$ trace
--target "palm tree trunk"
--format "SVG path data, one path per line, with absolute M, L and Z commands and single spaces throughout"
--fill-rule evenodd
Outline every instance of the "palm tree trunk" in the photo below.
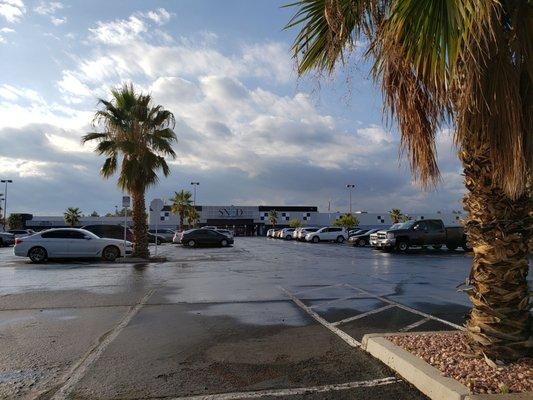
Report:
M 475 353 L 501 360 L 513 360 L 527 355 L 531 350 L 533 342 L 531 335 L 531 323 L 527 277 L 528 271 L 528 242 L 532 225 L 531 198 L 527 195 L 515 200 L 508 197 L 501 189 L 493 184 L 488 145 L 463 143 L 460 155 L 464 167 L 465 183 L 468 192 L 464 199 L 464 206 L 469 215 L 465 224 L 474 253 L 473 263 L 468 281 L 470 287 L 467 291 L 473 306 L 469 313 L 466 325 L 468 343 Z
M 180 231 L 183 231 L 184 219 L 184 212 L 180 212 L 179 215 L 180 219 L 180 223 L 179 227 Z
M 134 241 L 133 252 L 133 257 L 147 258 L 149 257 L 147 228 L 147 221 L 144 190 L 140 188 L 132 191 L 132 198 L 133 206 L 132 210 L 133 230 Z

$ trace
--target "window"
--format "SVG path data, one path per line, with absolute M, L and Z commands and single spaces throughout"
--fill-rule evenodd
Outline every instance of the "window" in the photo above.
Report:
M 196 230 L 198 231 L 194 232 L 195 234 L 200 235 L 206 235 L 210 232 L 207 230 Z
M 85 234 L 81 233 L 83 232 L 70 231 L 69 234 L 70 238 L 73 239 L 85 239 Z
M 330 231 L 333 232 L 339 232 L 343 229 L 341 228 L 330 228 Z
M 413 228 L 413 229 L 423 231 L 423 230 L 427 230 L 427 226 L 426 222 L 419 221 Z
M 70 231 L 62 230 L 56 230 L 58 231 L 53 231 L 44 233 L 40 236 L 43 238 L 52 238 L 65 239 L 70 238 Z
M 438 231 L 442 230 L 442 225 L 439 221 L 433 220 L 429 220 L 425 222 L 428 226 L 428 230 L 433 231 Z

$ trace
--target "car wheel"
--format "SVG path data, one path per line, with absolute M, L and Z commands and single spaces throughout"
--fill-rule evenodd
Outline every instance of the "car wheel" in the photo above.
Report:
M 33 263 L 41 263 L 47 260 L 47 251 L 42 247 L 34 247 L 29 250 L 28 255 L 28 256 Z
M 397 248 L 399 251 L 406 252 L 409 248 L 409 244 L 408 242 L 404 240 L 405 241 L 401 241 L 397 244 Z
M 345 239 L 344 238 L 343 236 L 338 236 L 336 240 L 338 244 L 339 243 L 343 243 Z
M 120 250 L 115 246 L 109 246 L 105 247 L 102 253 L 102 257 L 104 261 L 112 262 L 116 260 L 120 255 Z
M 317 243 L 321 240 L 320 239 L 318 236 L 314 236 L 312 239 L 312 240 L 313 243 Z
M 458 246 L 455 244 L 446 244 L 447 249 L 451 251 L 455 251 L 456 250 Z
M 461 245 L 461 246 L 465 252 L 471 252 L 473 249 L 470 244 L 471 243 L 465 242 Z
M 196 244 L 195 240 L 189 240 L 187 243 L 188 246 L 191 247 L 195 247 L 196 245 Z
M 4 247 L 4 243 L 2 238 L 0 238 L 0 247 Z
M 228 241 L 226 239 L 222 239 L 221 242 L 221 246 L 223 247 L 227 247 L 228 245 Z
M 358 243 L 358 246 L 363 247 L 366 245 L 366 241 L 363 239 L 359 239 L 357 243 Z
M 433 245 L 432 248 L 438 250 L 442 248 L 442 245 Z
M 292 236 L 288 235 L 284 238 L 287 240 L 291 240 L 292 238 Z

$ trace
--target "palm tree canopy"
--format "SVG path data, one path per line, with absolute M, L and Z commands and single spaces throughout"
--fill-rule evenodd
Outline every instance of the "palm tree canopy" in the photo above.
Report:
M 81 212 L 79 208 L 69 207 L 64 213 L 64 219 L 66 223 L 73 226 L 77 224 L 79 221 L 81 216 Z
M 176 214 L 181 214 L 186 213 L 188 209 L 192 207 L 193 202 L 192 201 L 192 193 L 186 190 L 182 190 L 175 193 L 171 199 L 172 205 L 172 212 Z
M 82 143 L 94 140 L 98 142 L 95 151 L 107 157 L 101 169 L 101 174 L 107 178 L 113 175 L 117 170 L 119 159 L 122 155 L 118 184 L 121 188 L 130 192 L 140 185 L 144 188 L 156 184 L 158 180 L 156 171 L 161 169 L 164 175 L 168 176 L 170 172 L 165 157 L 176 158 L 172 145 L 177 139 L 173 129 L 175 122 L 173 114 L 159 105 L 153 107 L 151 96 L 137 93 L 131 84 L 126 84 L 121 87 L 111 90 L 112 97 L 110 101 L 100 99 L 98 103 L 102 108 L 96 112 L 93 123 L 103 128 L 103 132 L 97 132 L 89 133 L 82 138 Z
M 381 85 L 388 114 L 397 120 L 401 135 L 401 149 L 407 152 L 413 173 L 424 185 L 435 184 L 440 177 L 436 160 L 435 133 L 448 122 L 456 125 L 455 136 L 457 145 L 467 142 L 477 145 L 488 145 L 494 180 L 511 198 L 517 198 L 525 192 L 533 161 L 532 120 L 533 116 L 532 101 L 533 63 L 529 60 L 533 50 L 532 29 L 533 1 L 499 0 L 300 0 L 287 6 L 298 8 L 286 28 L 296 27 L 300 29 L 292 47 L 300 75 L 312 70 L 332 74 L 337 64 L 346 62 L 345 54 L 353 50 L 361 39 L 368 44 L 367 55 L 373 59 L 373 76 Z

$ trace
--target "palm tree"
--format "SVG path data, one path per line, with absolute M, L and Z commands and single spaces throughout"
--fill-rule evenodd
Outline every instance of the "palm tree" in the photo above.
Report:
M 278 221 L 278 214 L 276 210 L 270 210 L 268 213 L 268 220 L 273 227 L 275 227 Z
M 64 213 L 64 219 L 65 223 L 69 225 L 71 227 L 73 227 L 79 224 L 81 216 L 81 212 L 80 212 L 79 208 L 69 207 Z
M 531 323 L 527 277 L 529 265 L 527 243 L 531 234 L 531 177 L 533 157 L 533 99 L 531 47 L 533 7 L 531 1 L 493 0 L 299 0 L 293 5 L 298 9 L 286 28 L 298 26 L 300 30 L 292 47 L 300 75 L 312 70 L 331 74 L 339 62 L 344 64 L 346 54 L 355 48 L 357 43 L 368 43 L 367 55 L 373 62 L 373 77 L 381 85 L 386 111 L 398 124 L 401 136 L 401 149 L 407 152 L 414 177 L 425 186 L 436 184 L 440 178 L 436 157 L 435 136 L 441 127 L 453 124 L 460 158 L 464 167 L 465 185 L 468 191 L 464 199 L 464 207 L 468 214 L 466 227 L 474 252 L 473 264 L 469 278 L 467 292 L 473 305 L 466 323 L 468 343 L 475 352 L 503 360 L 511 360 L 525 355 L 531 345 Z
M 302 221 L 300 219 L 294 218 L 289 221 L 289 226 L 292 228 L 298 228 L 303 226 Z
M 403 215 L 400 209 L 399 209 L 393 208 L 395 209 L 391 209 L 389 212 L 390 217 L 393 223 L 399 223 L 402 219 Z
M 179 230 L 181 231 L 183 230 L 184 220 L 187 214 L 189 209 L 191 208 L 193 203 L 192 198 L 192 193 L 186 190 L 182 190 L 176 193 L 172 199 L 171 197 L 172 205 L 172 212 L 179 216 Z
M 190 227 L 195 227 L 198 222 L 200 218 L 200 215 L 194 206 L 192 206 L 187 209 L 187 215 L 186 213 L 187 221 Z
M 147 258 L 149 254 L 148 248 L 147 221 L 145 198 L 145 189 L 158 183 L 157 171 L 161 170 L 164 176 L 168 176 L 171 172 L 164 156 L 175 158 L 175 153 L 171 146 L 177 139 L 172 129 L 175 123 L 173 114 L 159 105 L 153 106 L 151 96 L 136 92 L 132 84 L 125 84 L 121 87 L 111 90 L 112 97 L 110 101 L 99 99 L 98 104 L 102 106 L 95 114 L 93 124 L 100 126 L 104 132 L 95 132 L 86 134 L 82 139 L 82 143 L 97 141 L 96 152 L 101 155 L 105 155 L 106 159 L 101 169 L 101 173 L 104 178 L 109 178 L 119 169 L 118 186 L 131 195 L 132 199 L 132 210 L 134 245 L 133 253 L 135 257 Z
M 359 223 L 359 219 L 354 215 L 350 213 L 346 213 L 337 218 L 334 222 L 333 225 L 341 227 L 348 228 L 347 229 L 355 227 L 360 224 Z

